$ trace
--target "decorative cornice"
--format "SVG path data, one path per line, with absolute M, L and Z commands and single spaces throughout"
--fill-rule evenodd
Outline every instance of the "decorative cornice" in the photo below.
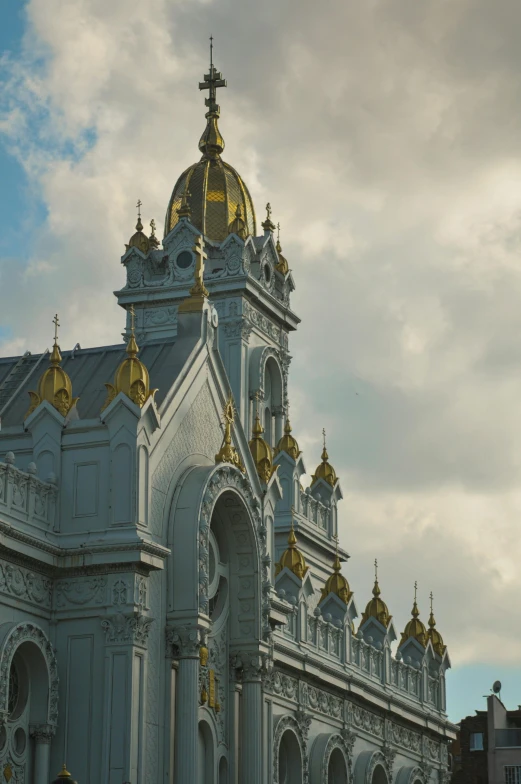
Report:
M 36 744 L 40 744 L 49 745 L 56 732 L 56 726 L 48 724 L 30 725 L 30 736 L 35 740 Z
M 195 658 L 199 659 L 200 639 L 200 634 L 199 629 L 195 626 L 187 625 L 166 627 L 166 636 L 167 646 L 172 647 L 172 653 L 175 658 Z

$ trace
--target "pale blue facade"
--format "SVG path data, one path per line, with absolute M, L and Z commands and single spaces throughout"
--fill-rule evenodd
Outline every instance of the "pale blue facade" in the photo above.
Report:
M 232 233 L 221 244 L 206 238 L 205 284 L 210 295 L 201 313 L 177 313 L 194 280 L 194 244 L 200 231 L 184 216 L 157 248 L 145 253 L 131 246 L 122 258 L 127 280 L 116 296 L 124 310 L 134 304 L 139 355 L 159 393 L 140 408 L 121 392 L 102 412 L 106 389 L 125 354 L 125 345 L 63 351 L 63 363 L 79 401 L 66 419 L 47 401 L 26 417 L 28 394 L 49 362 L 46 355 L 0 360 L 0 775 L 16 784 L 50 781 L 65 762 L 78 782 L 165 784 L 430 784 L 447 782 L 447 742 L 454 734 L 445 712 L 445 673 L 450 660 L 410 638 L 394 656 L 395 630 L 371 618 L 358 630 L 355 597 L 346 605 L 334 592 L 320 601 L 322 589 L 333 568 L 341 488 L 320 480 L 303 490 L 304 462 L 281 451 L 275 459 L 279 467 L 267 485 L 261 483 L 249 449 L 255 400 L 260 398 L 266 439 L 274 448 L 282 436 L 288 404 L 289 334 L 300 322 L 289 306 L 294 276 L 276 269 L 279 259 L 272 231 L 244 240 Z M 232 437 L 247 471 L 214 461 L 222 442 L 221 411 L 231 389 L 238 413 Z M 302 580 L 286 568 L 275 578 L 275 566 L 287 545 L 292 506 L 295 510 L 295 532 L 309 569 Z

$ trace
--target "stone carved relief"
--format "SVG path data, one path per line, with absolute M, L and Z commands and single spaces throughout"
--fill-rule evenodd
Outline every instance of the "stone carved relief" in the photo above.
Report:
M 106 600 L 106 594 L 107 578 L 104 576 L 93 576 L 70 579 L 58 580 L 55 584 L 56 606 L 61 609 L 69 604 L 75 605 L 104 604 Z
M 172 326 L 177 323 L 177 307 L 173 306 L 168 307 L 160 307 L 149 309 L 144 311 L 144 323 L 145 327 L 162 326 L 166 324 Z
M 19 623 L 8 633 L 0 653 L 0 718 L 8 716 L 8 687 L 9 675 L 12 659 L 17 649 L 22 643 L 31 642 L 39 648 L 46 662 L 49 678 L 49 687 L 47 723 L 50 727 L 55 728 L 57 724 L 58 714 L 58 684 L 59 686 L 57 663 L 54 649 L 43 631 L 33 623 Z
M 147 578 L 139 575 L 135 575 L 134 602 L 138 607 L 141 611 L 148 609 L 147 604 Z
M 163 665 L 162 648 L 163 644 L 161 627 L 158 623 L 153 625 L 149 632 L 147 664 L 146 703 L 146 766 L 145 784 L 157 784 L 158 778 L 159 740 L 159 694 L 160 672 Z M 157 618 L 161 618 L 161 596 L 162 576 L 161 572 L 153 572 L 148 579 L 148 585 L 146 578 L 142 578 L 146 589 L 148 587 L 150 611 Z M 147 591 L 141 594 L 145 605 L 147 601 Z M 138 575 L 135 582 L 138 583 Z
M 378 766 L 383 767 L 387 774 L 389 782 L 393 780 L 392 769 L 392 765 L 394 761 L 394 756 L 389 768 L 389 760 L 381 751 L 375 751 L 372 756 L 366 770 L 365 779 L 366 784 L 372 784 L 374 772 Z
M 251 334 L 252 328 L 250 324 L 244 319 L 240 319 L 224 323 L 224 328 L 225 334 L 228 339 L 233 339 L 242 338 L 247 343 L 249 343 L 249 339 Z
M 419 753 L 421 748 L 421 735 L 418 733 L 403 727 L 395 723 L 391 723 L 389 738 L 390 742 L 407 750 Z
M 243 311 L 244 315 L 250 323 L 258 328 L 267 336 L 280 345 L 287 349 L 288 343 L 288 336 L 283 330 L 272 322 L 269 318 L 262 314 L 254 307 L 250 303 L 244 302 L 243 307 Z
M 352 724 L 357 727 L 379 738 L 384 738 L 384 720 L 376 714 L 364 709 L 357 705 L 352 705 Z
M 303 774 L 302 779 L 303 784 L 309 784 L 309 762 L 307 748 L 307 743 L 301 732 L 299 724 L 295 718 L 291 716 L 284 716 L 279 719 L 275 728 L 273 746 L 273 784 L 279 784 L 279 750 L 282 737 L 288 729 L 292 730 L 296 737 L 300 748 L 302 763 Z
M 105 618 L 101 621 L 101 625 L 104 630 L 107 644 L 131 644 L 146 648 L 150 629 L 154 619 L 146 617 L 139 613 L 119 613 Z
M 43 607 L 50 609 L 52 598 L 52 581 L 40 574 L 29 570 L 23 567 L 12 564 L 5 561 L 0 561 L 0 593 L 12 596 L 18 599 L 23 599 Z
M 321 766 L 320 779 L 320 784 L 329 784 L 330 779 L 328 775 L 330 758 L 334 750 L 338 748 L 343 755 L 348 773 L 349 780 L 351 780 L 352 762 L 352 745 L 349 751 L 342 735 L 334 734 L 328 740 L 324 753 Z
M 51 725 L 47 724 L 41 724 L 37 725 L 30 725 L 30 735 L 37 743 L 41 743 L 50 744 L 56 732 L 56 726 Z
M 112 603 L 115 605 L 123 605 L 128 603 L 129 584 L 124 580 L 120 579 L 115 582 L 112 589 Z

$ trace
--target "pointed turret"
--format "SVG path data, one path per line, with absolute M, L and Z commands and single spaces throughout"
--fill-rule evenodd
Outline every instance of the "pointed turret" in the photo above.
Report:
M 53 320 L 55 327 L 54 344 L 50 359 L 50 365 L 44 372 L 39 380 L 38 391 L 29 391 L 31 401 L 30 406 L 26 414 L 25 419 L 46 399 L 64 418 L 77 402 L 79 398 L 72 398 L 72 383 L 67 373 L 61 366 L 62 359 L 58 342 L 58 332 L 59 322 L 57 313 Z
M 407 624 L 402 634 L 399 647 L 403 646 L 406 641 L 412 638 L 416 640 L 425 648 L 427 644 L 427 631 L 425 626 L 419 617 L 420 613 L 417 604 L 417 583 L 416 581 L 414 586 L 415 590 L 413 607 L 411 613 L 411 618 Z
M 336 537 L 336 547 L 335 558 L 333 568 L 333 572 L 327 580 L 323 589 L 322 588 L 321 601 L 322 601 L 331 593 L 335 594 L 347 605 L 352 597 L 353 593 L 350 589 L 349 583 L 345 577 L 341 572 L 341 564 L 338 551 L 338 537 Z
M 134 247 L 141 251 L 143 254 L 147 255 L 150 249 L 150 242 L 148 237 L 143 233 L 143 225 L 141 221 L 141 217 L 140 208 L 143 204 L 139 199 L 136 206 L 138 211 L 138 219 L 136 225 L 136 232 L 134 233 L 125 247 L 127 252 L 130 248 Z
M 256 416 L 252 432 L 252 438 L 249 442 L 249 447 L 256 466 L 257 472 L 262 482 L 268 483 L 277 467 L 273 465 L 273 454 L 270 445 L 263 439 L 262 435 L 264 431 L 261 425 L 258 408 L 258 398 L 257 401 L 257 409 Z
M 288 547 L 283 553 L 279 561 L 276 566 L 276 571 L 275 575 L 278 576 L 283 569 L 287 568 L 301 580 L 302 580 L 308 570 L 304 556 L 297 547 L 297 539 L 294 530 L 294 510 L 292 507 L 291 514 L 291 529 L 288 538 Z
M 301 453 L 297 440 L 291 435 L 292 431 L 289 418 L 289 416 L 287 416 L 283 435 L 280 439 L 275 450 L 275 456 L 281 452 L 286 452 L 296 462 Z
M 146 401 L 156 393 L 157 389 L 150 389 L 149 373 L 146 367 L 137 356 L 139 351 L 135 338 L 135 311 L 132 304 L 129 309 L 131 319 L 131 332 L 126 349 L 127 356 L 120 365 L 115 375 L 113 384 L 106 382 L 107 397 L 101 411 L 105 410 L 118 394 L 122 392 L 134 402 L 141 409 Z
M 277 239 L 276 248 L 278 256 L 279 261 L 276 265 L 276 269 L 284 276 L 289 272 L 289 267 L 288 263 L 286 259 L 282 253 L 282 248 L 280 242 L 280 222 L 277 225 Z
M 332 487 L 334 487 L 337 481 L 337 476 L 335 470 L 329 462 L 329 457 L 326 446 L 326 436 L 325 429 L 323 429 L 323 449 L 321 457 L 322 461 L 317 467 L 311 479 L 311 485 L 315 484 L 320 479 L 322 479 Z
M 362 616 L 360 626 L 362 626 L 369 618 L 373 618 L 383 625 L 386 629 L 390 626 L 392 618 L 385 603 L 381 598 L 381 592 L 378 581 L 377 567 L 378 567 L 377 561 L 375 558 L 375 579 L 372 593 L 373 597 L 368 603 Z
M 428 623 L 429 628 L 427 634 L 428 638 L 431 642 L 434 650 L 442 658 L 446 650 L 446 646 L 440 633 L 436 628 L 436 623 L 433 612 L 433 595 L 431 591 L 430 598 L 430 615 Z

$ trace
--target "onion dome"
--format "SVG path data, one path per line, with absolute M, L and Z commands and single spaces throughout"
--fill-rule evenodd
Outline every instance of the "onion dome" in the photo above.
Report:
M 44 372 L 39 380 L 37 392 L 29 391 L 30 405 L 25 417 L 26 418 L 46 399 L 64 418 L 77 402 L 79 398 L 72 398 L 72 384 L 68 375 L 61 366 L 62 359 L 58 343 L 58 331 L 59 323 L 57 313 L 53 320 L 55 327 L 54 345 L 50 358 L 50 365 Z
M 443 656 L 446 649 L 442 636 L 436 628 L 436 622 L 433 613 L 433 596 L 431 591 L 430 597 L 431 605 L 430 615 L 428 624 L 429 628 L 427 635 L 431 642 L 434 650 L 439 656 Z
M 105 409 L 121 391 L 125 394 L 141 409 L 146 401 L 156 393 L 157 389 L 150 390 L 149 375 L 147 368 L 137 357 L 139 349 L 135 339 L 134 326 L 135 312 L 132 305 L 129 310 L 131 317 L 131 334 L 126 347 L 127 358 L 119 365 L 114 378 L 114 384 L 106 383 L 107 393 L 107 398 L 101 410 Z
M 276 566 L 276 577 L 286 567 L 302 581 L 309 568 L 306 564 L 304 556 L 296 547 L 297 541 L 294 530 L 293 517 L 293 510 L 292 508 L 291 529 L 288 538 L 288 547 L 283 553 L 279 561 Z
M 73 781 L 71 774 L 67 769 L 65 763 L 64 763 L 60 772 L 57 777 L 51 784 L 78 784 L 74 779 Z
M 425 648 L 428 640 L 426 627 L 419 618 L 419 611 L 416 599 L 417 587 L 417 583 L 415 583 L 415 594 L 412 612 L 411 611 L 412 617 L 407 624 L 402 634 L 399 647 L 401 647 L 408 639 L 413 638 L 417 640 Z
M 352 597 L 353 593 L 350 589 L 349 583 L 345 577 L 341 572 L 341 564 L 338 553 L 338 540 L 337 538 L 336 547 L 335 559 L 333 567 L 333 572 L 326 582 L 322 592 L 320 601 L 322 601 L 331 593 L 335 594 L 347 605 Z
M 148 237 L 144 234 L 141 220 L 140 207 L 143 205 L 139 199 L 137 203 L 138 215 L 138 219 L 136 225 L 136 233 L 130 238 L 129 243 L 125 246 L 127 251 L 132 247 L 136 248 L 146 255 L 148 254 L 150 247 L 150 242 Z
M 261 425 L 258 410 L 256 416 L 252 432 L 252 438 L 249 442 L 249 447 L 254 460 L 259 477 L 264 483 L 268 483 L 277 467 L 273 465 L 273 455 L 271 447 L 262 437 L 264 431 Z
M 266 203 L 266 208 L 267 216 L 265 220 L 262 224 L 262 228 L 263 228 L 265 232 L 274 232 L 276 228 L 271 219 L 272 209 L 270 203 Z
M 176 226 L 181 217 L 188 217 L 185 211 L 189 210 L 191 223 L 208 239 L 221 242 L 230 234 L 230 226 L 237 217 L 237 206 L 241 207 L 241 217 L 244 222 L 245 236 L 256 234 L 256 223 L 254 207 L 249 191 L 238 172 L 221 158 L 225 143 L 218 127 L 220 108 L 216 102 L 216 90 L 227 85 L 221 73 L 216 70 L 211 58 L 210 69 L 199 86 L 199 90 L 209 90 L 209 97 L 204 101 L 209 110 L 206 114 L 207 124 L 199 142 L 199 149 L 202 154 L 201 159 L 183 172 L 175 185 L 167 210 L 165 222 L 165 236 Z M 179 212 L 184 200 L 185 206 L 183 216 Z
M 370 617 L 374 618 L 382 624 L 386 628 L 388 628 L 391 622 L 392 617 L 389 613 L 387 606 L 384 601 L 380 598 L 381 594 L 377 576 L 377 562 L 375 559 L 375 580 L 373 590 L 373 598 L 369 601 L 363 614 L 360 625 L 361 627 Z
M 158 239 L 155 234 L 156 226 L 155 221 L 153 218 L 150 222 L 151 233 L 149 238 L 149 247 L 153 250 L 159 248 L 160 244 Z
M 275 267 L 281 274 L 285 276 L 289 271 L 289 266 L 287 261 L 285 257 L 283 256 L 280 241 L 280 223 L 277 224 L 277 232 L 278 230 L 276 248 L 279 260 Z
M 229 234 L 235 234 L 244 241 L 248 234 L 246 224 L 242 216 L 242 209 L 240 203 L 237 206 L 234 220 L 230 223 L 228 231 Z
M 224 425 L 225 431 L 221 448 L 215 457 L 216 463 L 230 463 L 244 473 L 245 469 L 240 456 L 238 452 L 232 443 L 232 428 L 235 418 L 235 410 L 231 394 L 224 406 L 223 415 Z
M 323 430 L 323 439 L 324 439 L 322 455 L 321 456 L 322 462 L 316 469 L 311 480 L 311 486 L 319 479 L 322 479 L 333 487 L 337 481 L 337 476 L 335 470 L 328 461 L 329 459 L 328 453 L 326 447 L 325 430 Z
M 297 440 L 291 435 L 292 430 L 288 416 L 285 424 L 284 433 L 277 445 L 275 452 L 276 455 L 283 451 L 287 453 L 292 459 L 296 461 L 301 453 Z

